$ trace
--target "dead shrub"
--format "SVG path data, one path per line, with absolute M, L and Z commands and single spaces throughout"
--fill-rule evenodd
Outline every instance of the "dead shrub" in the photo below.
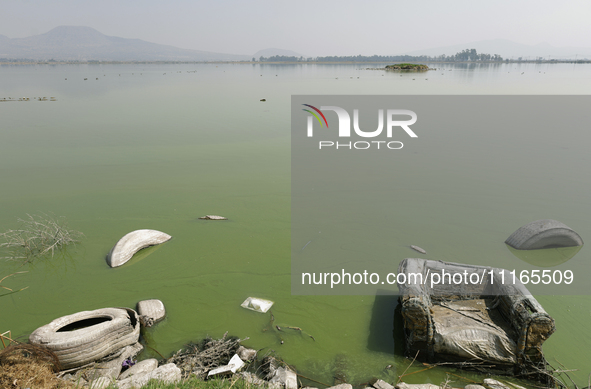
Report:
M 51 254 L 52 257 L 55 252 L 70 244 L 78 242 L 83 235 L 81 232 L 68 229 L 64 217 L 56 218 L 45 214 L 39 215 L 31 215 L 27 214 L 27 218 L 23 219 L 17 219 L 20 225 L 18 229 L 10 230 L 0 234 L 0 247 L 6 251 L 6 259 L 30 261 L 33 258 Z
M 19 344 L 9 346 L 0 352 L 0 388 L 23 388 L 50 389 L 73 388 L 73 385 L 57 378 L 54 373 L 60 370 L 59 361 L 55 354 L 48 350 L 38 346 L 27 344 Z

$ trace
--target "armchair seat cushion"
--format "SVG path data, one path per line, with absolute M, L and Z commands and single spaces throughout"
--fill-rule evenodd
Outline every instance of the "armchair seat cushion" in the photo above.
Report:
M 490 310 L 486 308 L 491 306 L 491 300 L 485 299 L 475 299 L 473 300 L 463 300 L 452 302 L 441 302 L 432 306 L 432 318 L 434 326 L 433 345 L 433 351 L 441 356 L 455 357 L 464 360 L 482 361 L 506 364 L 516 364 L 517 345 L 511 338 L 515 336 L 510 326 L 495 309 Z

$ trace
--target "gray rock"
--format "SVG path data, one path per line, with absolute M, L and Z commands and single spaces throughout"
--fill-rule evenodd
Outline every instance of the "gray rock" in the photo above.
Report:
M 245 381 L 252 384 L 259 386 L 263 386 L 268 383 L 267 382 L 259 378 L 259 377 L 252 373 L 248 372 L 241 372 L 237 374 L 240 377 Z
M 276 383 L 270 383 L 260 378 L 255 374 L 248 372 L 240 372 L 236 374 L 236 375 L 240 377 L 247 382 L 254 385 L 261 387 L 265 387 L 269 389 L 281 389 L 282 387 L 280 384 Z M 313 388 L 311 389 L 315 389 L 317 388 Z
M 88 383 L 84 378 L 70 374 L 69 373 L 60 378 L 63 380 L 71 384 L 72 383 L 73 383 L 79 387 L 87 386 Z
M 106 362 L 102 362 L 94 365 L 94 367 L 86 371 L 82 375 L 82 377 L 89 381 L 97 380 L 99 378 L 107 378 L 110 380 L 115 380 L 119 375 L 121 371 L 122 367 L 122 363 L 124 359 L 119 360 L 119 358 Z
M 269 381 L 272 383 L 276 383 L 280 384 L 285 387 L 285 389 L 298 389 L 297 378 L 297 374 L 290 369 L 286 367 L 279 367 L 275 372 L 274 377 Z
M 484 384 L 488 386 L 493 389 L 510 389 L 508 386 L 498 381 L 493 379 L 487 378 L 488 379 L 484 379 Z
M 394 386 L 391 385 L 384 381 L 380 379 L 378 379 L 372 386 L 376 389 L 394 389 Z
M 137 306 L 137 310 L 140 316 L 141 321 L 144 326 L 149 327 L 159 321 L 163 320 L 166 314 L 165 308 L 163 302 L 157 299 L 152 299 L 150 300 L 145 300 L 138 302 Z
M 139 362 L 121 374 L 118 378 L 118 380 L 123 380 L 132 376 L 145 373 L 148 373 L 154 370 L 158 367 L 158 361 L 155 359 L 148 359 Z
M 154 370 L 150 375 L 150 378 L 167 383 L 175 383 L 181 381 L 181 369 L 177 367 L 174 363 L 168 363 L 170 364 L 163 365 Z
M 486 389 L 486 388 L 480 385 L 474 384 L 469 384 L 464 387 L 464 389 Z
M 111 378 L 105 377 L 100 377 L 90 382 L 89 387 L 91 389 L 103 389 L 109 386 L 113 381 Z
M 123 380 L 117 381 L 117 387 L 120 389 L 130 389 L 136 387 L 138 388 L 146 384 L 151 378 L 166 383 L 175 383 L 181 381 L 181 370 L 174 363 L 170 363 L 157 368 L 150 372 L 139 374 L 137 374 Z
M 327 388 L 329 389 L 352 389 L 352 385 L 345 383 L 334 386 Z
M 409 384 L 402 382 L 396 385 L 396 389 L 442 389 L 440 386 L 432 384 Z
M 252 349 L 245 348 L 244 346 L 240 346 L 237 351 L 238 356 L 244 361 L 248 361 L 253 360 L 256 358 L 257 352 L 256 350 Z
M 132 345 L 124 347 L 119 355 L 112 360 L 99 362 L 90 369 L 81 371 L 80 375 L 88 381 L 92 381 L 101 377 L 106 377 L 114 380 L 119 376 L 122 369 L 122 364 L 125 359 L 131 358 L 136 356 L 143 350 L 143 346 L 139 342 Z

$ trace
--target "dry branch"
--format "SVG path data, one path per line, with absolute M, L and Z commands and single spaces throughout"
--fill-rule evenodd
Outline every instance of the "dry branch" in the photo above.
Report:
M 227 331 L 222 338 L 216 340 L 211 338 L 207 338 L 198 344 L 190 343 L 180 350 L 167 360 L 167 363 L 174 363 L 182 370 L 183 378 L 187 378 L 192 374 L 204 378 L 206 373 L 212 369 L 227 364 L 231 358 L 236 352 L 242 340 L 234 337 L 227 338 Z
M 8 252 L 4 258 L 14 260 L 20 259 L 27 262 L 50 253 L 53 258 L 55 252 L 70 244 L 78 242 L 83 235 L 80 231 L 68 230 L 64 217 L 56 218 L 45 214 L 37 215 L 31 215 L 27 214 L 27 218 L 23 219 L 17 219 L 20 224 L 20 228 L 0 233 L 0 247 Z
M 8 292 L 3 294 L 0 294 L 0 297 L 8 295 L 14 293 L 16 293 L 28 288 L 28 286 L 20 289 L 18 290 L 14 290 L 5 286 L 1 285 L 0 286 L 0 288 L 6 290 L 8 290 Z M 16 272 L 12 274 L 10 274 L 0 279 L 0 285 L 6 278 L 16 275 L 15 274 L 27 273 L 26 272 L 26 271 L 21 271 L 23 272 Z

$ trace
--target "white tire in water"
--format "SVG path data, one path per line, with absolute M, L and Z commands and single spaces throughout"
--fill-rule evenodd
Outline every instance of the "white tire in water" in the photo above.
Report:
M 163 232 L 155 230 L 143 229 L 130 232 L 121 238 L 112 249 L 107 258 L 107 263 L 112 267 L 117 267 L 122 265 L 131 259 L 136 252 L 147 247 L 163 243 L 171 239 L 171 236 Z
M 137 314 L 134 310 L 126 308 L 105 308 L 92 311 L 85 311 L 62 317 L 54 320 L 50 323 L 35 330 L 28 338 L 31 343 L 47 348 L 56 354 L 63 370 L 81 366 L 98 360 L 116 352 L 126 346 L 136 343 L 139 338 L 140 326 Z
M 529 250 L 559 247 L 574 247 L 583 245 L 583 240 L 575 231 L 561 222 L 551 219 L 544 219 L 529 223 L 521 227 L 508 237 L 505 243 L 514 248 L 520 250 Z

